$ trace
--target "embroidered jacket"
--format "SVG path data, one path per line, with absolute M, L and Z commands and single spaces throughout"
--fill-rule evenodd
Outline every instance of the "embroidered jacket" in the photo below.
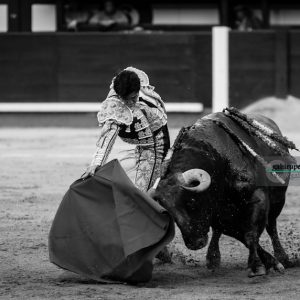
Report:
M 99 124 L 102 128 L 100 136 L 97 145 L 97 149 L 91 164 L 94 165 L 103 165 L 105 162 L 109 154 L 117 136 L 119 135 L 122 140 L 131 144 L 148 147 L 154 147 L 154 136 L 167 122 L 167 117 L 163 102 L 158 94 L 154 92 L 154 88 L 150 86 L 146 86 L 141 88 L 139 100 L 131 110 L 122 100 L 120 100 L 113 90 L 111 90 L 106 100 L 102 102 L 100 110 L 97 116 Z

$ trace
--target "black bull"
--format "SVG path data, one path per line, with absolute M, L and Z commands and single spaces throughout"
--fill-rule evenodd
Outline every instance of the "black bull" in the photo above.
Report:
M 181 231 L 185 243 L 188 248 L 194 250 L 202 248 L 207 245 L 209 228 L 213 229 L 213 235 L 207 253 L 207 267 L 211 268 L 218 267 L 220 263 L 219 239 L 222 233 L 240 241 L 249 249 L 248 270 L 248 277 L 264 275 L 268 269 L 273 268 L 281 272 L 290 263 L 288 257 L 280 243 L 277 231 L 276 220 L 284 205 L 289 176 L 285 180 L 285 184 L 271 185 L 266 173 L 266 169 L 248 152 L 244 152 L 228 132 L 216 124 L 213 120 L 219 120 L 229 128 L 262 157 L 278 156 L 278 154 L 259 138 L 250 134 L 236 122 L 222 113 L 217 113 L 201 119 L 184 133 L 175 146 L 171 160 L 154 193 L 153 197 L 170 212 Z M 274 257 L 260 246 L 259 241 L 260 236 L 265 228 L 271 238 L 274 250 Z M 251 115 L 252 118 L 267 126 L 281 135 L 279 128 L 273 121 L 260 115 Z M 285 154 L 279 158 L 285 163 L 294 162 L 286 147 L 282 147 Z M 189 171 L 193 169 L 201 169 L 198 175 L 192 174 L 192 179 L 188 178 L 191 174 L 199 170 Z

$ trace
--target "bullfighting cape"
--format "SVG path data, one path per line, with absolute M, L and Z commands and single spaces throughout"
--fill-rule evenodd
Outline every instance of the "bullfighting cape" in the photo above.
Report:
M 168 212 L 146 194 L 137 189 L 128 177 L 117 160 L 113 160 L 97 170 L 94 176 L 90 177 L 85 180 L 79 179 L 72 184 L 62 200 L 55 217 L 49 235 L 49 253 L 51 262 L 65 269 L 98 281 L 108 282 L 112 281 L 135 282 L 145 282 L 151 280 L 153 267 L 152 261 L 155 256 L 165 245 L 171 241 L 174 235 L 174 223 Z

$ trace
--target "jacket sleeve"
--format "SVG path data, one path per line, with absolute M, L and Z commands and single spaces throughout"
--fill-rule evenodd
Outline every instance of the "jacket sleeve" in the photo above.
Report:
M 97 146 L 96 151 L 94 155 L 92 160 L 91 165 L 95 165 L 100 166 L 104 165 L 111 150 L 114 143 L 119 132 L 119 126 L 114 121 L 108 120 L 110 121 L 106 121 L 102 127 L 101 133 L 96 145 Z

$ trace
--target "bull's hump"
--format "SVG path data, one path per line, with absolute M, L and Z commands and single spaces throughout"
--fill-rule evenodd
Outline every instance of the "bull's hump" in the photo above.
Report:
M 205 122 L 207 120 L 223 120 L 224 118 L 224 113 L 220 112 L 216 112 L 218 113 L 212 113 L 205 116 L 198 120 L 195 125 L 198 124 L 200 125 L 203 121 Z
M 253 119 L 260 122 L 261 123 L 266 126 L 278 133 L 281 134 L 281 133 L 276 123 L 272 120 L 264 115 L 258 114 L 249 113 L 248 116 Z M 201 122 L 201 120 L 219 120 L 224 122 L 224 121 L 228 120 L 228 117 L 222 112 L 218 112 L 216 113 L 212 113 L 203 117 L 203 118 L 197 121 L 198 124 L 202 123 Z
M 199 120 L 195 123 L 196 127 L 200 128 L 209 127 L 209 135 L 211 135 L 209 139 L 210 141 L 222 156 L 231 158 L 232 156 L 241 151 L 239 146 L 225 130 L 214 121 L 220 122 L 230 129 L 236 136 L 252 148 L 256 149 L 263 156 L 264 148 L 260 140 L 251 135 L 243 128 L 237 123 L 233 120 L 221 112 L 217 112 L 208 115 Z

